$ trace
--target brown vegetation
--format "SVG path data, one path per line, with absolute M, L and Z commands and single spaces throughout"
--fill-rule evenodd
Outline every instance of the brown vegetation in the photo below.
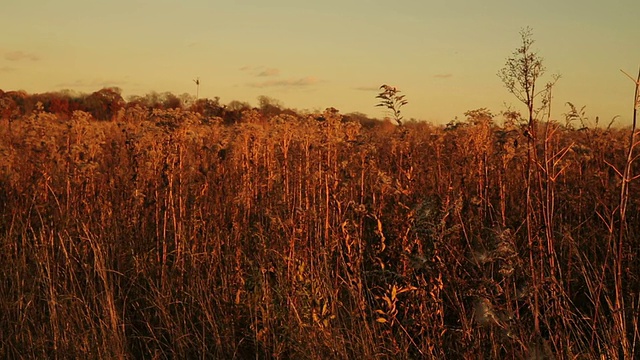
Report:
M 507 113 L 500 125 L 486 108 L 468 112 L 466 120 L 442 126 L 405 121 L 402 127 L 367 120 L 367 127 L 332 108 L 322 114 L 300 115 L 265 102 L 264 109 L 228 108 L 202 98 L 193 107 L 122 103 L 98 91 L 92 101 L 109 121 L 96 121 L 87 109 L 52 115 L 50 105 L 33 104 L 34 111 L 16 115 L 17 106 L 4 108 L 0 131 L 0 358 L 293 358 L 306 359 L 429 358 L 582 359 L 619 357 L 626 341 L 628 354 L 638 356 L 640 291 L 639 182 L 627 182 L 626 224 L 623 228 L 618 215 L 622 177 L 615 171 L 627 166 L 629 129 L 575 127 L 583 114 L 571 111 L 565 124 L 550 121 L 536 125 L 540 140 L 530 147 L 519 114 Z M 542 176 L 526 184 L 532 157 Z M 7 92 L 16 103 L 30 96 Z M 638 174 L 638 165 L 631 164 L 628 174 Z

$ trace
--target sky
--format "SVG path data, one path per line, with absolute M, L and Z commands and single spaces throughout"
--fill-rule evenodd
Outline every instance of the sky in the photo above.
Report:
M 107 0 L 1 0 L 0 23 L 0 89 L 38 93 L 68 89 L 88 93 L 113 85 L 122 89 L 124 96 L 143 95 L 152 91 L 196 94 L 195 78 L 200 80 L 199 97 L 219 97 L 223 104 L 237 99 L 255 105 L 262 94 L 278 100 L 291 109 L 316 111 L 335 106 L 341 113 L 360 112 L 380 119 L 388 114 L 375 104 L 380 84 L 396 85 L 409 102 L 402 110 L 406 120 L 411 118 L 444 124 L 472 109 L 487 108 L 496 114 L 508 108 L 524 111 L 525 106 L 506 90 L 497 74 L 508 56 L 520 45 L 520 29 L 531 26 L 536 50 L 543 59 L 546 71 L 539 84 L 547 83 L 555 73 L 561 76 L 554 89 L 553 117 L 563 123 L 568 101 L 585 110 L 592 123 L 597 115 L 603 123 L 618 115 L 617 125 L 629 125 L 633 111 L 634 83 L 619 70 L 637 76 L 640 64 L 640 0 L 480 0 L 321 0 Z

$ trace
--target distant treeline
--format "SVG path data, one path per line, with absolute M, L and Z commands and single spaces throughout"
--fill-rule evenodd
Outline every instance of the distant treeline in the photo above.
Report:
M 24 91 L 4 91 L 0 89 L 0 119 L 16 120 L 32 114 L 36 110 L 54 114 L 61 119 L 70 119 L 75 111 L 82 111 L 90 114 L 96 120 L 103 121 L 118 120 L 118 115 L 130 108 L 137 107 L 148 111 L 178 109 L 199 114 L 204 118 L 221 118 L 225 124 L 232 124 L 241 120 L 243 111 L 255 109 L 267 116 L 272 116 L 284 114 L 293 115 L 299 115 L 296 111 L 284 107 L 278 100 L 265 96 L 258 97 L 258 107 L 252 107 L 249 103 L 235 100 L 223 105 L 219 97 L 198 99 L 187 93 L 178 95 L 168 92 L 158 93 L 154 91 L 143 96 L 132 96 L 125 100 L 122 95 L 122 89 L 115 87 L 107 87 L 89 94 L 67 90 L 37 94 L 30 94 Z M 361 113 L 349 113 L 346 118 L 360 123 L 366 126 L 371 126 L 382 123 L 382 121 L 370 118 L 366 115 Z

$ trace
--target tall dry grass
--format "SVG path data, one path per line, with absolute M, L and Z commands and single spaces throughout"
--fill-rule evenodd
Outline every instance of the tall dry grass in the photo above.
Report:
M 537 132 L 545 137 L 537 150 L 543 171 L 532 197 L 533 244 L 525 230 L 527 157 L 526 141 L 513 121 L 497 126 L 491 114 L 482 109 L 467 114 L 468 119 L 445 127 L 409 122 L 399 128 L 386 123 L 366 129 L 329 109 L 321 116 L 266 115 L 254 110 L 244 112 L 241 122 L 231 125 L 187 112 L 129 108 L 113 122 L 94 122 L 87 113 L 76 112 L 68 122 L 41 111 L 18 121 L 0 123 L 0 358 L 169 358 L 264 359 L 425 358 L 586 359 L 619 358 L 621 339 L 626 339 L 634 356 L 638 355 L 639 263 L 638 233 L 640 229 L 638 183 L 630 181 L 622 257 L 614 259 L 608 243 L 620 225 L 616 217 L 621 180 L 611 166 L 625 167 L 628 130 L 588 128 L 578 130 L 551 122 Z M 615 267 L 621 263 L 625 309 L 616 309 Z M 620 328 L 615 311 L 623 311 L 628 324 Z

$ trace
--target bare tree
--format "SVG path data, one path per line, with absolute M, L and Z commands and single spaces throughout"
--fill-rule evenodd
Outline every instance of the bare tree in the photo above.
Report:
M 504 67 L 499 71 L 498 75 L 506 87 L 516 98 L 527 106 L 529 118 L 529 131 L 535 136 L 535 100 L 541 92 L 536 92 L 536 84 L 539 78 L 544 74 L 545 70 L 543 63 L 543 58 L 539 56 L 537 52 L 532 49 L 534 42 L 532 29 L 528 27 L 520 30 L 521 44 L 507 59 Z
M 533 195 L 534 189 L 532 185 L 534 173 L 538 167 L 536 142 L 537 138 L 537 132 L 535 100 L 540 93 L 536 91 L 536 84 L 545 71 L 542 58 L 532 48 L 534 42 L 531 28 L 527 27 L 520 31 L 521 43 L 506 61 L 505 65 L 498 73 L 506 88 L 520 101 L 526 105 L 528 113 L 528 128 L 524 133 L 528 143 L 527 152 L 526 189 L 526 223 L 529 258 L 529 266 L 531 270 L 532 284 L 534 290 L 532 308 L 536 333 L 540 333 L 540 298 L 539 289 L 541 285 L 543 274 L 541 263 L 543 256 L 542 244 L 537 234 L 535 221 Z M 539 187 L 539 197 L 543 194 L 542 178 L 537 171 Z M 550 95 L 551 84 L 545 88 Z

